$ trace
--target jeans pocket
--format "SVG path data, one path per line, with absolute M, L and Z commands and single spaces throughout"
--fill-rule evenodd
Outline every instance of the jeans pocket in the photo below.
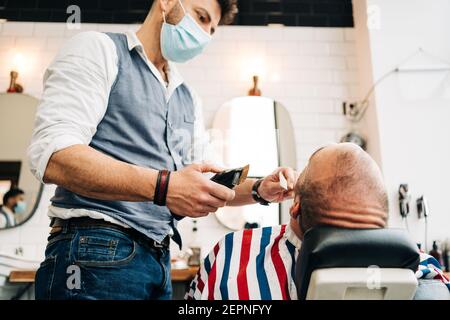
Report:
M 113 266 L 125 264 L 132 260 L 136 253 L 136 243 L 124 234 L 116 231 L 104 228 L 106 229 L 85 230 L 81 231 L 80 230 L 73 240 L 73 251 L 75 264 L 87 266 Z
M 37 300 L 50 300 L 52 297 L 52 289 L 55 272 L 56 260 L 56 256 L 49 256 L 41 263 L 39 268 L 36 273 L 35 280 L 35 296 Z

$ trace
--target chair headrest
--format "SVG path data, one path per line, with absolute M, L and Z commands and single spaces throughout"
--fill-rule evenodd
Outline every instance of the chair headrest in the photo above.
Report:
M 305 300 L 312 272 L 317 269 L 328 268 L 363 268 L 375 265 L 381 268 L 396 268 L 409 269 L 416 272 L 419 262 L 419 253 L 416 245 L 411 240 L 405 230 L 399 229 L 348 229 L 329 227 L 318 227 L 309 230 L 305 233 L 300 252 L 297 260 L 295 280 L 299 299 Z

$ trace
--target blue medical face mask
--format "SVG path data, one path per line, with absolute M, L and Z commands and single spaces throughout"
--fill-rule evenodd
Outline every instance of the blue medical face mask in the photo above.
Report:
M 185 62 L 200 54 L 206 46 L 211 40 L 211 36 L 200 27 L 191 15 L 186 12 L 180 0 L 180 4 L 184 12 L 184 18 L 176 25 L 167 24 L 165 17 L 165 13 L 163 13 L 163 17 L 164 21 L 162 26 L 161 35 L 161 48 L 163 57 L 169 61 L 178 62 Z
M 19 201 L 14 208 L 14 212 L 18 214 L 26 213 L 25 212 L 27 207 L 25 202 L 23 201 Z

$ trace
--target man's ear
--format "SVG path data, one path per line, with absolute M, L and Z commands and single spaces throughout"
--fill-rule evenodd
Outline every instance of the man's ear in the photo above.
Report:
M 298 216 L 300 212 L 300 207 L 301 205 L 300 200 L 300 196 L 298 195 L 296 195 L 294 199 L 294 201 L 290 208 L 290 214 L 293 219 L 297 219 Z

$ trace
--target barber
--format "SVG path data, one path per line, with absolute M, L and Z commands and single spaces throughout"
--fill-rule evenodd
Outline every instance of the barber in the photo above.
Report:
M 3 197 L 3 203 L 0 207 L 0 229 L 9 228 L 16 226 L 16 214 L 22 214 L 26 212 L 26 208 L 25 195 L 23 190 L 14 187 L 5 193 Z
M 292 188 L 286 191 L 278 184 L 278 172 L 282 171 L 292 185 L 295 179 L 292 169 L 280 168 L 259 182 L 249 179 L 233 191 L 207 179 L 203 173 L 222 171 L 217 166 L 205 164 L 192 164 L 201 160 L 192 156 L 191 144 L 198 145 L 205 135 L 199 100 L 183 81 L 173 62 L 184 62 L 197 56 L 209 42 L 218 25 L 231 22 L 237 10 L 235 0 L 155 0 L 146 19 L 138 31 L 119 34 L 92 32 L 81 33 L 72 38 L 60 51 L 45 73 L 43 95 L 38 109 L 33 137 L 28 153 L 32 171 L 41 182 L 57 185 L 49 210 L 52 228 L 43 262 L 36 275 L 36 299 L 171 299 L 171 292 L 169 243 L 171 238 L 181 246 L 181 240 L 176 229 L 176 220 L 185 217 L 203 217 L 226 205 L 243 205 L 259 202 L 278 202 L 292 197 Z

